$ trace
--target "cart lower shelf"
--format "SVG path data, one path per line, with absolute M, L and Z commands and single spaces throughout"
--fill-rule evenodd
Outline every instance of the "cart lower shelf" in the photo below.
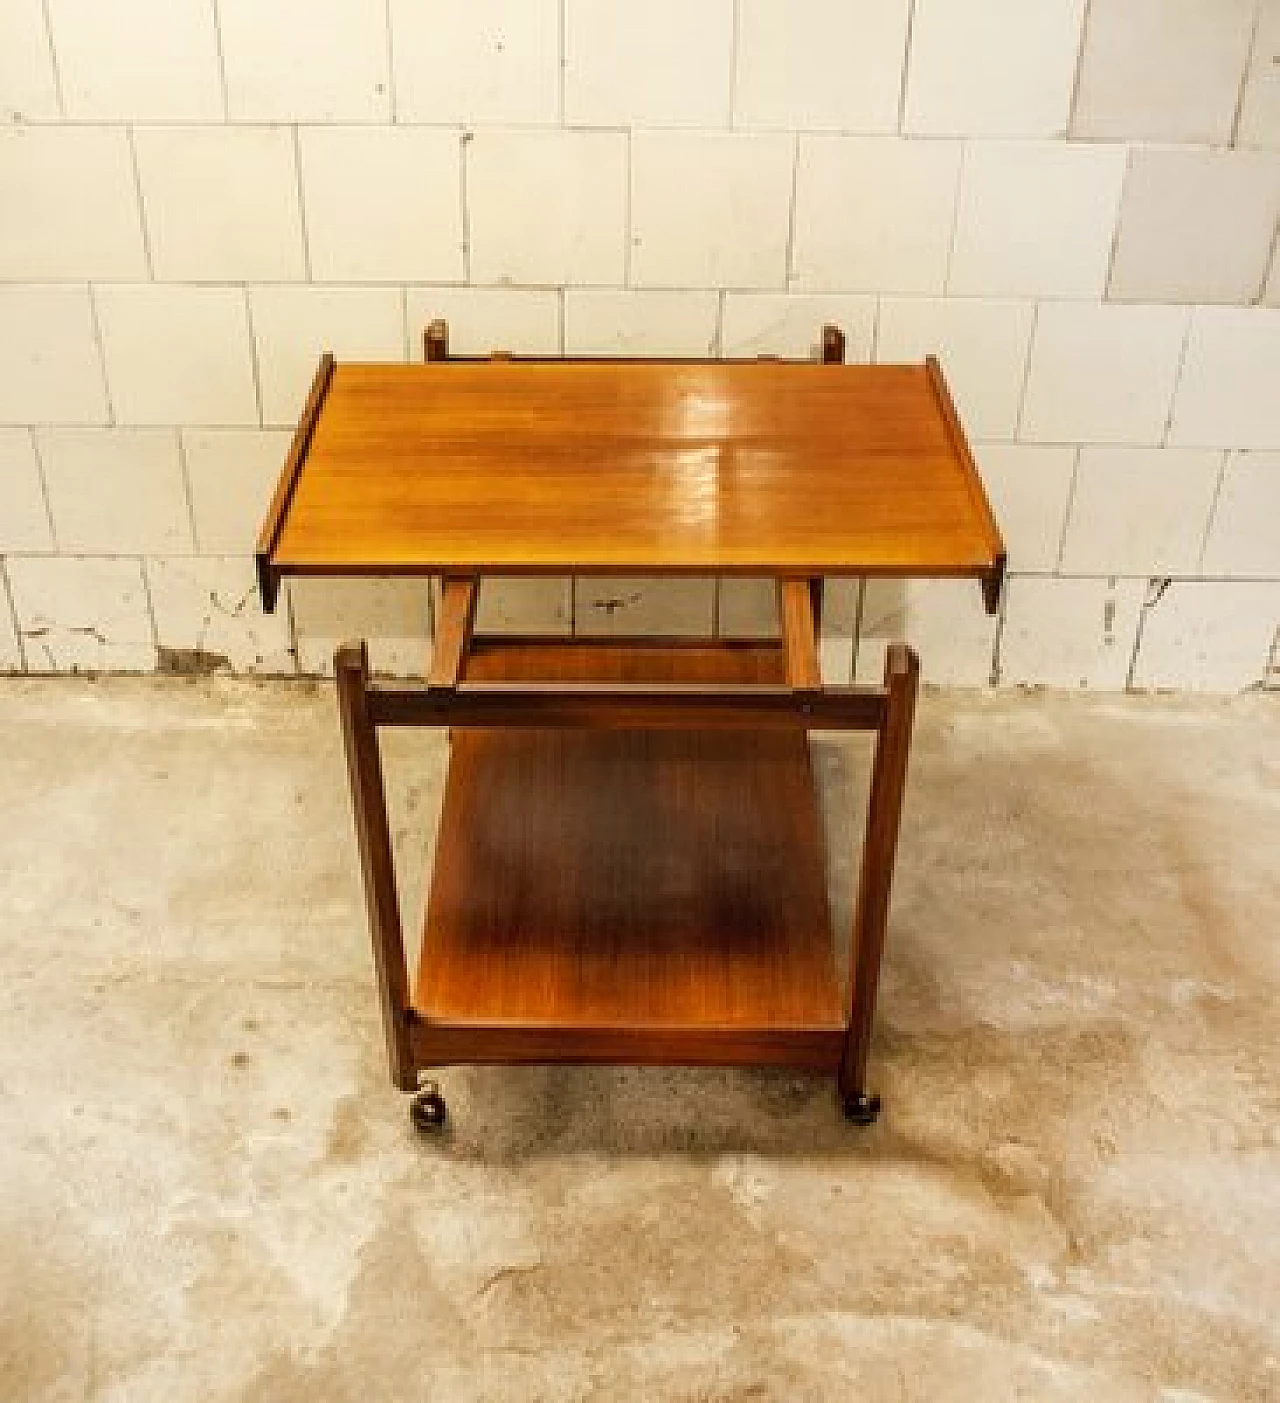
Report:
M 428 1023 L 538 1025 L 568 1029 L 828 1031 L 837 1045 L 844 1027 L 826 890 L 822 839 L 805 736 L 799 733 L 502 731 L 455 733 L 413 1007 Z
M 454 732 L 413 1004 L 421 1036 L 438 1045 L 479 1029 L 507 1032 L 520 1059 L 552 1041 L 563 1059 L 623 1060 L 664 1060 L 677 1051 L 693 1062 L 776 1061 L 829 1068 L 838 1060 L 845 1022 L 837 976 L 826 884 L 824 846 L 807 741 L 800 732 L 489 730 Z M 608 649 L 625 681 L 711 671 L 754 680 L 773 668 L 776 654 L 763 648 L 701 656 L 696 648 Z M 520 656 L 502 647 L 475 656 L 475 672 L 507 676 L 548 668 L 548 653 Z M 601 649 L 567 645 L 552 654 L 558 677 L 601 668 Z

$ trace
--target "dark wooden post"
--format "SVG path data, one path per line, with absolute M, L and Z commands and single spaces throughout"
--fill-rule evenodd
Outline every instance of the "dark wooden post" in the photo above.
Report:
M 846 348 L 846 338 L 841 328 L 834 324 L 825 324 L 822 329 L 821 350 L 821 360 L 823 364 L 844 364 Z M 824 598 L 824 578 L 818 575 L 810 580 L 811 605 L 816 632 L 821 633 Z
M 845 356 L 845 335 L 839 327 L 833 324 L 827 324 L 822 327 L 821 358 L 823 364 L 843 364 Z
M 416 1071 L 410 1045 L 408 979 L 381 762 L 375 727 L 369 712 L 367 687 L 369 679 L 367 648 L 364 643 L 340 646 L 335 655 L 335 674 L 375 966 L 392 1081 L 403 1091 L 417 1090 Z
M 428 325 L 424 333 L 424 357 L 427 362 L 442 362 L 448 360 L 448 330 L 446 321 L 442 319 L 433 319 Z
M 442 579 L 439 610 L 427 680 L 429 686 L 456 687 L 462 679 L 471 642 L 479 594 L 479 580 L 474 577 L 447 576 Z
M 868 1096 L 865 1084 L 868 1055 L 885 934 L 918 685 L 919 663 L 916 653 L 904 644 L 892 644 L 887 652 L 884 677 L 887 699 L 874 759 L 852 945 L 851 1012 L 839 1074 L 839 1088 L 847 1116 L 861 1124 L 873 1122 L 880 1108 L 879 1096 Z
M 821 678 L 816 626 L 813 614 L 812 583 L 809 579 L 785 578 L 780 580 L 778 590 L 781 634 L 787 684 L 797 690 L 813 690 L 821 687 Z
M 825 579 L 821 575 L 808 578 L 808 587 L 810 595 L 810 606 L 816 638 L 820 641 L 824 607 Z

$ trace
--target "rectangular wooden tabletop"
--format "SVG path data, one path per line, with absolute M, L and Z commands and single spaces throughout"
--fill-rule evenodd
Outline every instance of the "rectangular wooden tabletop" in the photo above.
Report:
M 493 361 L 426 364 L 332 364 L 322 364 L 259 544 L 259 565 L 271 587 L 288 574 L 561 573 L 736 573 L 786 575 L 971 576 L 982 580 L 992 608 L 1005 561 L 1001 539 L 938 365 L 871 366 L 748 362 Z

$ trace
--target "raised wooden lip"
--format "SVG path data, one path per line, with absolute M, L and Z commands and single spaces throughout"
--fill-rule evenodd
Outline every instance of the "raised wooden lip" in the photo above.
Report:
M 273 558 L 277 547 L 289 507 L 318 422 L 319 415 L 331 384 L 336 365 L 335 357 L 327 350 L 321 356 L 297 427 L 293 435 L 283 468 L 261 529 L 255 551 L 255 564 L 263 611 L 269 613 L 274 612 L 281 577 L 285 572 Z
M 951 443 L 966 470 L 964 475 L 967 489 L 988 533 L 991 552 L 991 564 L 979 575 L 986 612 L 992 616 L 998 611 L 1007 561 L 1007 553 L 967 438 L 957 412 L 951 392 L 937 357 L 929 354 L 925 362 L 930 385 L 943 417 Z
M 278 560 L 276 550 L 336 367 L 334 356 L 326 351 L 321 359 L 257 542 L 255 562 L 264 612 L 274 612 L 281 580 L 284 576 L 345 578 L 379 576 L 410 577 L 509 575 L 530 577 L 565 574 L 565 563 L 502 559 L 434 560 L 430 562 Z M 820 575 L 829 577 L 892 579 L 931 578 L 978 579 L 987 614 L 997 614 L 1008 562 L 1006 549 L 939 361 L 932 354 L 922 363 L 986 538 L 985 559 L 928 564 L 866 564 L 844 561 L 824 562 Z M 809 571 L 806 563 L 788 561 L 781 554 L 774 565 L 728 560 L 664 563 L 660 569 L 645 561 L 632 562 L 615 556 L 606 561 L 574 561 L 571 573 L 584 575 L 653 574 L 676 576 L 791 576 Z M 429 349 L 426 367 L 388 363 L 388 369 L 441 370 L 451 364 L 534 362 L 547 367 L 589 361 L 614 363 L 615 357 L 578 358 L 432 355 Z M 778 365 L 777 359 L 725 360 L 674 357 L 633 360 L 631 365 Z M 884 368 L 920 368 L 920 362 L 900 362 Z M 812 368 L 830 367 L 841 363 L 825 360 Z M 877 368 L 860 365 L 839 367 L 846 370 Z

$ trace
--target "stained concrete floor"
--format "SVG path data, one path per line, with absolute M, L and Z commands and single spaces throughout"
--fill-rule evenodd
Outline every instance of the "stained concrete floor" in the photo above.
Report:
M 332 696 L 322 687 L 204 682 L 23 680 L 0 685 L 0 1396 L 27 1400 L 673 1400 L 1276 1399 L 1280 1387 L 1280 697 L 1201 702 L 980 694 L 926 696 L 919 726 L 873 1068 L 888 1111 L 870 1132 L 841 1121 L 829 1083 L 788 1074 L 593 1069 L 455 1070 L 444 1075 L 454 1130 L 436 1144 L 416 1139 L 385 1076 Z M 398 841 L 411 860 L 431 830 L 444 760 L 440 742 L 399 734 L 390 748 Z M 855 784 L 866 772 L 861 742 L 817 745 L 833 839 L 836 907 L 847 925 Z

